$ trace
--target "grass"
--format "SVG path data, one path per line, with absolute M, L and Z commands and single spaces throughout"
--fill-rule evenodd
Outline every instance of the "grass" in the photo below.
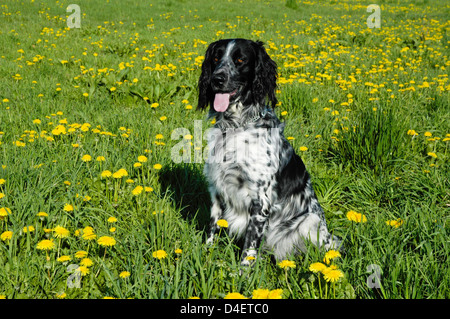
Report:
M 275 298 L 449 298 L 449 156 L 450 122 L 448 69 L 449 65 L 449 6 L 446 2 L 410 1 L 381 1 L 381 29 L 368 29 L 366 6 L 358 1 L 255 1 L 197 2 L 177 1 L 80 1 L 81 28 L 68 30 L 66 9 L 71 1 L 11 1 L 1 5 L 0 104 L 0 296 L 7 298 L 223 298 L 234 292 L 250 298 L 265 289 Z M 214 247 L 204 245 L 210 205 L 207 185 L 202 173 L 203 163 L 174 163 L 170 150 L 183 139 L 170 137 L 176 128 L 186 128 L 192 154 L 207 145 L 193 125 L 195 120 L 202 120 L 202 133 L 210 126 L 205 113 L 196 111 L 197 81 L 204 52 L 211 41 L 232 36 L 262 40 L 279 67 L 277 114 L 286 122 L 286 134 L 312 174 L 314 187 L 333 231 L 346 239 L 347 253 L 329 263 L 345 275 L 334 283 L 326 281 L 323 274 L 310 271 L 311 264 L 324 261 L 325 252 L 311 246 L 306 254 L 289 257 L 296 268 L 282 268 L 264 253 L 253 268 L 241 271 L 238 246 L 223 232 Z M 53 239 L 54 248 L 47 251 L 36 248 L 43 239 Z M 358 223 L 346 218 L 349 211 L 364 215 L 366 222 Z M 97 242 L 102 235 L 114 238 L 115 244 L 106 248 Z M 71 235 L 59 239 L 56 226 L 67 228 Z M 376 268 L 380 271 L 378 288 L 371 288 Z M 127 176 L 102 176 L 102 172 L 116 173 L 124 168 Z M 69 288 L 68 280 L 79 283 L 79 288 Z M 159 259 L 158 250 L 163 250 L 167 257 Z

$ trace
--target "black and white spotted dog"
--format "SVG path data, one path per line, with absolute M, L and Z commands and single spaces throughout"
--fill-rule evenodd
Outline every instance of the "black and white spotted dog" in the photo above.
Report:
M 272 109 L 278 103 L 275 94 L 277 74 L 277 65 L 267 54 L 262 43 L 244 39 L 227 39 L 211 43 L 206 52 L 199 81 L 199 99 L 198 106 L 201 110 L 211 104 L 209 117 L 215 117 L 216 123 L 208 138 L 209 156 L 205 164 L 204 172 L 208 180 L 212 202 L 210 231 L 208 242 L 212 242 L 218 230 L 217 221 L 224 218 L 228 223 L 228 231 L 232 236 L 245 237 L 241 264 L 248 265 L 256 256 L 262 242 L 272 251 L 277 260 L 281 260 L 293 253 L 306 250 L 305 239 L 325 249 L 340 248 L 342 240 L 328 231 L 324 213 L 317 199 L 311 184 L 310 177 L 303 163 L 283 134 L 284 127 Z

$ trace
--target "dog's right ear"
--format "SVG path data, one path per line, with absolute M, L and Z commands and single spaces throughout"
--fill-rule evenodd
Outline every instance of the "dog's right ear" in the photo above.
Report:
M 198 83 L 198 89 L 199 93 L 198 100 L 198 104 L 197 109 L 203 109 L 214 102 L 214 95 L 211 88 L 210 81 L 211 81 L 212 67 L 211 68 L 212 63 L 213 53 L 217 42 L 213 42 L 208 46 L 203 63 L 201 69 L 202 71 Z

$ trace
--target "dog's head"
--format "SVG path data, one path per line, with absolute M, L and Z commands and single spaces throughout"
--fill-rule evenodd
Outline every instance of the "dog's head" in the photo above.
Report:
M 211 104 L 216 112 L 225 112 L 230 104 L 237 101 L 241 102 L 244 106 L 253 105 L 257 105 L 260 107 L 265 107 L 267 98 L 273 108 L 277 103 L 275 94 L 277 74 L 277 64 L 270 58 L 265 49 L 262 42 L 243 39 L 227 39 L 225 40 L 220 40 L 210 44 L 206 52 L 198 85 L 199 89 L 199 93 L 198 108 L 202 109 Z

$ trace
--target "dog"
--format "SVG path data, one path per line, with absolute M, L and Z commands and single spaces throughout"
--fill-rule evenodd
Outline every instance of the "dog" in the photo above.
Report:
M 234 237 L 243 239 L 241 265 L 252 265 L 261 247 L 271 250 L 276 260 L 282 260 L 293 254 L 307 251 L 306 240 L 326 249 L 340 249 L 343 240 L 329 232 L 323 211 L 314 192 L 309 175 L 302 160 L 295 152 L 283 133 L 285 124 L 280 122 L 273 110 L 277 103 L 276 93 L 277 65 L 268 55 L 262 42 L 238 38 L 220 40 L 210 44 L 206 51 L 198 83 L 199 94 L 198 109 L 204 109 L 210 105 L 209 117 L 216 120 L 214 127 L 208 138 L 209 155 L 204 167 L 204 174 L 208 182 L 212 202 L 210 227 L 207 243 L 211 245 L 219 229 L 218 220 L 223 219 L 227 220 L 229 234 Z

